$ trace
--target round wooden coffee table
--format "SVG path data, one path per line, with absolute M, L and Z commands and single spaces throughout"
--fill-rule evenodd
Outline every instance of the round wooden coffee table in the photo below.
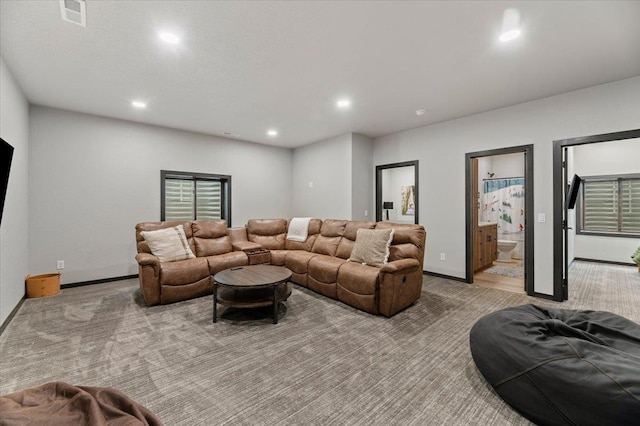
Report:
M 284 267 L 269 265 L 250 265 L 223 270 L 213 276 L 214 285 L 213 294 L 213 323 L 217 322 L 217 304 L 219 303 L 227 306 L 241 308 L 253 308 L 273 305 L 273 323 L 278 324 L 278 303 L 287 299 L 291 293 L 292 287 L 289 281 L 293 272 Z

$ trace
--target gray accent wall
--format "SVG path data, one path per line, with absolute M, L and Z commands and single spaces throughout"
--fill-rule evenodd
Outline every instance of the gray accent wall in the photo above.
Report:
M 420 221 L 427 230 L 427 247 L 425 255 L 425 270 L 461 278 L 465 278 L 465 153 L 528 144 L 534 144 L 534 191 L 535 217 L 540 213 L 546 213 L 546 223 L 535 223 L 535 280 L 534 291 L 550 295 L 553 293 L 553 255 L 552 144 L 553 140 L 627 130 L 639 127 L 640 95 L 640 77 L 593 87 L 472 116 L 406 131 L 374 139 L 374 165 L 379 165 L 418 159 L 420 163 Z M 439 253 L 446 253 L 446 261 L 439 261 Z
M 28 207 L 29 178 L 28 174 L 29 140 L 28 136 L 29 118 L 29 105 L 2 57 L 0 57 L 0 137 L 13 146 L 14 151 L 0 231 L 0 324 L 1 326 L 25 294 L 25 278 L 28 273 L 28 263 L 29 259 L 28 242 L 29 238 Z
M 293 150 L 293 216 L 310 217 L 325 219 L 375 220 L 375 214 L 373 210 L 373 188 L 374 176 L 372 160 L 373 156 L 373 143 L 371 139 L 361 134 L 348 133 L 311 144 Z
M 351 134 L 349 133 L 304 146 L 293 150 L 293 201 L 292 216 L 323 218 L 349 219 L 351 215 Z
M 375 221 L 374 192 L 375 171 L 373 164 L 373 140 L 366 136 L 360 134 L 352 133 L 352 140 L 351 171 L 352 176 L 351 185 L 351 220 Z
M 291 217 L 292 150 L 85 114 L 32 105 L 30 119 L 30 161 L 29 222 L 31 231 L 29 241 L 29 270 L 33 273 L 55 272 L 56 260 L 66 261 L 61 283 L 70 283 L 136 274 L 137 270 L 134 226 L 139 222 L 160 220 L 160 169 L 169 170 L 232 175 L 232 226 L 244 226 L 249 218 Z

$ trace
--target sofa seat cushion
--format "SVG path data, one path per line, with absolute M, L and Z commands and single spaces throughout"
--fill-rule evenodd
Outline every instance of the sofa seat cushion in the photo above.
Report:
M 338 272 L 338 286 L 357 294 L 366 295 L 376 294 L 380 269 L 375 267 L 352 262 L 345 262 L 340 268 Z
M 206 258 L 195 258 L 172 262 L 160 263 L 160 283 L 163 285 L 182 285 L 195 282 L 201 280 L 209 275 L 209 270 Z
M 285 264 L 285 259 L 287 254 L 289 250 L 272 250 L 270 251 L 271 255 L 271 264 L 273 265 L 280 266 L 284 266 Z
M 206 257 L 208 264 L 209 275 L 213 275 L 223 270 L 228 269 L 233 267 L 242 266 L 248 265 L 249 261 L 246 253 L 241 251 L 237 251 L 219 255 Z
M 313 257 L 318 256 L 316 253 L 312 253 L 304 251 L 297 250 L 293 251 L 289 251 L 285 258 L 285 266 L 289 269 L 294 273 L 299 274 L 308 274 L 308 266 L 309 262 Z
M 347 262 L 339 268 L 338 281 L 336 288 L 337 298 L 341 301 L 360 310 L 374 314 L 379 314 L 378 303 L 378 295 L 377 290 L 378 286 L 379 268 L 352 262 Z
M 308 272 L 309 276 L 320 282 L 327 283 L 337 283 L 338 272 L 340 268 L 346 261 L 343 259 L 323 255 L 319 255 L 310 259 L 308 266 Z

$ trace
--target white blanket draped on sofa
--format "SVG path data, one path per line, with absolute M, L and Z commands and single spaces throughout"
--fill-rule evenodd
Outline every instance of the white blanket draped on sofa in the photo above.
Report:
M 313 218 L 307 217 L 305 218 L 292 218 L 289 227 L 287 235 L 287 239 L 292 241 L 305 242 L 307 238 L 308 234 L 309 222 Z

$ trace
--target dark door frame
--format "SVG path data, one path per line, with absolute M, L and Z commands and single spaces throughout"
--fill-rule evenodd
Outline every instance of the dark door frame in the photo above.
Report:
M 475 205 L 473 201 L 478 188 L 472 188 L 471 163 L 473 159 L 483 157 L 516 153 L 525 153 L 525 159 L 524 171 L 525 185 L 525 290 L 528 295 L 542 297 L 548 296 L 534 291 L 534 188 L 533 145 L 518 146 L 474 152 L 465 154 L 465 203 L 466 235 L 466 275 L 465 279 L 467 283 L 473 283 L 473 231 L 472 218 Z
M 419 224 L 419 163 L 418 159 L 413 161 L 410 161 L 380 165 L 376 166 L 376 221 L 382 221 L 382 171 L 386 169 L 396 168 L 410 166 L 414 166 L 414 179 L 415 191 L 414 195 L 415 209 L 414 223 Z
M 572 146 L 582 145 L 637 138 L 640 138 L 640 129 L 635 129 L 631 130 L 581 137 L 557 140 L 553 141 L 553 251 L 553 300 L 558 301 L 568 300 L 568 276 L 565 264 L 565 254 L 564 247 L 567 243 L 563 227 L 563 222 L 565 219 L 565 212 L 563 199 L 566 192 L 566 184 L 562 182 L 563 166 L 563 149 Z

